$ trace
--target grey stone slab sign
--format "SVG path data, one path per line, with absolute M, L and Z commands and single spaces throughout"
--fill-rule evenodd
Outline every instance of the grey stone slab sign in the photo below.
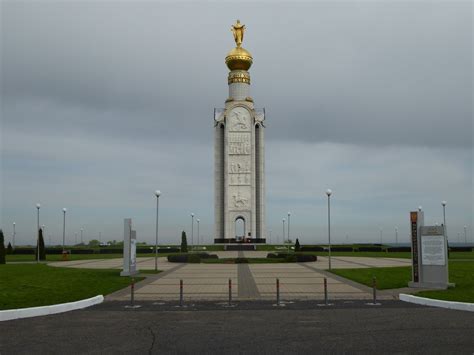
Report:
M 132 229 L 132 218 L 124 218 L 124 233 L 123 256 L 123 270 L 120 275 L 123 276 L 129 276 L 137 274 L 138 272 L 136 268 L 136 231 Z
M 423 226 L 424 215 L 422 211 L 410 213 L 412 241 L 412 254 L 413 276 L 412 281 L 408 283 L 410 287 L 446 289 L 449 286 L 455 286 L 449 283 L 448 258 L 447 249 L 447 240 L 444 226 Z

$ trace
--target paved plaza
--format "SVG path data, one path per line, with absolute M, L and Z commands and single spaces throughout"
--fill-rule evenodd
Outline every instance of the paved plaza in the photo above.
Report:
M 162 273 L 154 275 L 147 275 L 146 279 L 138 283 L 135 288 L 135 299 L 144 301 L 177 300 L 179 296 L 179 283 L 183 280 L 183 292 L 185 301 L 218 300 L 227 300 L 229 295 L 229 278 L 232 285 L 232 299 L 237 300 L 270 300 L 276 298 L 276 278 L 280 283 L 280 295 L 282 300 L 320 300 L 324 298 L 324 278 L 327 278 L 329 298 L 334 300 L 343 299 L 372 299 L 372 292 L 370 288 L 342 278 L 325 271 L 328 267 L 328 258 L 319 256 L 317 262 L 301 263 L 245 264 L 191 264 L 169 263 L 165 257 L 159 257 L 158 268 Z M 332 268 L 358 268 L 410 266 L 410 259 L 355 257 L 332 257 Z M 48 263 L 52 266 L 83 268 L 109 268 L 122 269 L 122 259 L 106 259 L 104 260 L 86 260 Z M 253 251 L 230 251 L 226 252 L 214 252 L 221 258 L 230 258 L 241 256 L 250 258 L 254 257 L 266 257 L 267 252 Z M 145 270 L 154 269 L 154 257 L 137 258 L 138 269 Z M 107 296 L 107 300 L 125 301 L 131 297 L 128 288 Z M 377 294 L 379 299 L 395 299 L 398 293 L 390 291 L 381 291 Z

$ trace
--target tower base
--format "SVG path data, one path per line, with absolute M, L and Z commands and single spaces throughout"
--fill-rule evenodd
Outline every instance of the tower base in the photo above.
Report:
M 267 239 L 263 238 L 244 238 L 240 239 L 236 238 L 215 238 L 214 241 L 215 244 L 265 244 Z

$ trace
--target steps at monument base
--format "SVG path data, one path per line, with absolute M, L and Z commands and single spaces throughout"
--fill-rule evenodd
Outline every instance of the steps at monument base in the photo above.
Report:
M 225 244 L 224 246 L 224 250 L 227 251 L 252 251 L 256 250 L 256 245 L 254 244 L 250 244 L 246 243 L 248 244 Z

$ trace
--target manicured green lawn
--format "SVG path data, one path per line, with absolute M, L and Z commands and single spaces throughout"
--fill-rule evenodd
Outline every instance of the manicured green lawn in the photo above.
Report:
M 67 261 L 80 260 L 106 259 L 121 258 L 124 256 L 121 254 L 70 254 Z M 23 255 L 6 255 L 6 262 L 14 262 L 35 261 L 35 255 Z M 55 254 L 51 254 L 46 256 L 47 261 L 62 261 L 62 255 Z M 147 253 L 148 254 L 139 253 L 136 257 L 148 257 L 153 258 L 155 254 Z M 170 253 L 163 253 L 158 255 L 158 257 L 167 257 Z
M 0 266 L 0 309 L 9 309 L 30 307 L 47 305 L 75 301 L 99 295 L 105 295 L 126 287 L 130 284 L 130 278 L 119 276 L 120 270 L 102 270 L 63 268 L 52 267 L 42 264 L 7 264 Z M 136 277 L 137 281 L 143 279 Z
M 456 287 L 447 290 L 433 291 L 423 291 L 416 294 L 422 297 L 464 302 L 474 302 L 474 261 L 462 261 L 452 260 L 449 263 L 450 282 L 456 283 Z M 368 286 L 372 286 L 372 279 L 374 275 L 377 279 L 377 289 L 389 289 L 407 287 L 407 283 L 411 280 L 411 267 L 393 267 L 391 268 L 378 268 L 356 269 L 332 269 L 333 273 L 360 283 Z
M 373 277 L 376 276 L 377 288 L 380 290 L 406 287 L 411 278 L 411 267 L 386 267 L 382 268 L 370 268 L 348 269 L 332 269 L 332 273 L 371 287 L 372 287 Z

